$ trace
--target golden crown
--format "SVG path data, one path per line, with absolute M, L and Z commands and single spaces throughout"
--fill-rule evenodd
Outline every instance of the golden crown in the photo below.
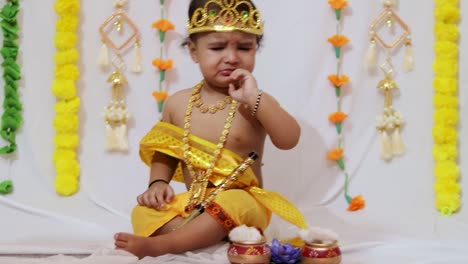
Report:
M 188 22 L 187 28 L 189 34 L 214 31 L 221 32 L 241 31 L 257 35 L 263 35 L 263 23 L 259 12 L 249 1 L 243 0 L 210 0 L 205 3 L 204 7 L 197 8 Z

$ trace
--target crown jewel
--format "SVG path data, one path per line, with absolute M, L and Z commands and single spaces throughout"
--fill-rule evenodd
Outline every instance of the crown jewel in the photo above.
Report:
M 263 35 L 263 23 L 259 12 L 249 1 L 241 0 L 210 0 L 205 3 L 204 7 L 197 8 L 188 22 L 187 28 L 189 34 L 213 31 L 222 32 L 241 31 L 252 34 L 259 35 Z

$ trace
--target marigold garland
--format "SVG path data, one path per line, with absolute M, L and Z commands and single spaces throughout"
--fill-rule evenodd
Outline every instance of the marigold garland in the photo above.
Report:
M 348 5 L 348 2 L 343 0 L 328 0 L 329 4 L 334 10 L 336 15 L 337 25 L 336 34 L 329 38 L 328 41 L 333 47 L 335 51 L 335 56 L 337 60 L 337 73 L 329 75 L 328 79 L 335 89 L 335 93 L 337 100 L 338 110 L 328 115 L 329 121 L 335 125 L 338 136 L 338 147 L 330 150 L 327 154 L 327 159 L 336 162 L 345 177 L 344 196 L 349 205 L 347 211 L 355 211 L 364 208 L 365 202 L 361 195 L 359 195 L 353 198 L 348 194 L 348 183 L 349 177 L 345 167 L 344 156 L 343 141 L 342 124 L 347 117 L 347 114 L 341 111 L 342 105 L 342 97 L 341 88 L 345 85 L 349 83 L 349 77 L 341 73 L 342 47 L 350 42 L 349 38 L 341 34 L 341 27 L 342 9 Z
M 79 38 L 76 33 L 79 19 L 78 15 L 80 7 L 80 0 L 56 0 L 54 7 L 58 17 L 56 24 L 56 32 L 54 40 L 56 51 L 54 58 L 55 65 L 54 78 L 51 89 L 57 100 L 54 108 L 56 115 L 54 119 L 53 124 L 56 133 L 54 139 L 55 150 L 53 156 L 53 160 L 56 173 L 54 184 L 55 189 L 58 194 L 65 196 L 72 195 L 78 191 L 79 185 L 80 166 L 77 157 L 76 150 L 79 145 L 79 138 L 78 134 L 79 122 L 78 112 L 80 105 L 80 100 L 77 96 L 77 89 L 75 83 L 81 74 L 76 64 L 79 58 L 79 52 L 75 47 Z
M 18 33 L 19 29 L 17 18 L 20 8 L 18 0 L 7 0 L 1 11 L 1 23 L 3 39 L 3 45 L 0 51 L 4 61 L 1 65 L 3 69 L 4 91 L 4 96 L 3 105 L 4 111 L 1 120 L 0 136 L 7 142 L 7 145 L 0 148 L 0 154 L 10 154 L 16 151 L 17 147 L 16 140 L 16 133 L 22 122 L 22 105 L 19 99 L 18 89 L 19 87 L 18 82 L 21 78 L 21 71 L 17 61 L 19 47 L 16 41 L 19 37 Z M 0 181 L 0 194 L 10 194 L 13 190 L 13 184 L 10 179 Z
M 432 131 L 434 144 L 432 150 L 435 163 L 434 169 L 435 179 L 434 185 L 435 199 L 435 205 L 437 209 L 442 215 L 449 216 L 460 210 L 460 195 L 461 189 L 458 182 L 460 175 L 459 168 L 457 162 L 458 153 L 457 144 L 458 138 L 457 127 L 459 118 L 458 101 L 457 95 L 458 91 L 458 55 L 459 49 L 458 45 L 459 33 L 457 25 L 460 20 L 460 11 L 458 5 L 458 0 L 435 0 L 435 7 L 434 11 L 435 21 L 434 31 L 435 39 L 434 49 L 435 53 L 435 58 L 433 64 L 434 77 L 433 82 L 434 125 Z
M 152 63 L 155 68 L 159 71 L 159 85 L 158 90 L 152 93 L 158 104 L 158 111 L 162 112 L 164 102 L 168 96 L 167 90 L 164 86 L 166 71 L 172 68 L 173 64 L 172 60 L 164 60 L 165 47 L 165 43 L 166 33 L 171 30 L 175 30 L 175 27 L 170 21 L 165 18 L 165 0 L 160 0 L 160 14 L 161 18 L 154 22 L 151 26 L 158 31 L 159 35 L 160 47 L 160 51 L 159 58 L 154 59 Z

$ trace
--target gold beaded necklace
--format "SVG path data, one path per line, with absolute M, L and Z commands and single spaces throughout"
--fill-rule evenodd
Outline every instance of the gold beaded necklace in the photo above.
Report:
M 191 117 L 194 104 L 199 98 L 198 96 L 205 81 L 202 81 L 194 87 L 186 109 L 184 121 L 184 130 L 183 139 L 184 149 L 183 158 L 192 179 L 189 192 L 190 194 L 189 200 L 185 210 L 189 211 L 193 209 L 204 200 L 205 195 L 208 184 L 208 180 L 212 173 L 219 159 L 222 150 L 226 142 L 237 107 L 238 102 L 229 97 L 231 105 L 225 124 L 217 145 L 213 153 L 213 158 L 206 171 L 195 171 L 194 167 L 189 158 L 190 146 L 189 138 L 191 122 Z
M 232 98 L 230 96 L 226 96 L 224 99 L 219 101 L 215 104 L 211 106 L 208 106 L 202 102 L 200 92 L 198 93 L 194 95 L 193 94 L 194 98 L 193 106 L 198 107 L 201 113 L 206 113 L 208 112 L 212 114 L 216 113 L 219 110 L 225 109 L 226 105 L 231 103 L 232 102 Z

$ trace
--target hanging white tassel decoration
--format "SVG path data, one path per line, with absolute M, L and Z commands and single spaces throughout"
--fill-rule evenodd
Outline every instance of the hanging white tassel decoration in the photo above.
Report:
M 117 150 L 122 151 L 127 151 L 128 149 L 127 127 L 127 125 L 123 123 L 117 126 L 116 126 L 115 130 L 116 144 Z
M 405 45 L 404 60 L 403 64 L 403 68 L 405 72 L 409 72 L 413 70 L 414 68 L 414 59 L 412 47 L 411 43 L 406 43 Z
M 108 122 L 106 125 L 106 148 L 108 151 L 112 151 L 116 149 L 116 142 L 114 132 L 112 127 Z
M 134 45 L 133 58 L 132 69 L 131 67 L 132 72 L 137 73 L 141 72 L 142 70 L 142 59 L 141 50 L 139 42 L 139 40 L 137 40 Z
M 371 69 L 375 68 L 377 64 L 377 48 L 376 41 L 372 39 L 370 42 L 368 49 L 365 56 L 365 63 L 368 68 Z
M 394 129 L 391 140 L 392 150 L 393 155 L 401 155 L 405 153 L 405 146 L 401 138 L 399 129 L 398 127 Z
M 383 160 L 390 160 L 392 157 L 392 148 L 391 144 L 390 139 L 386 130 L 382 130 L 380 134 L 381 134 L 380 139 L 380 155 Z
M 109 64 L 109 54 L 107 46 L 105 43 L 103 43 L 101 48 L 100 53 L 99 53 L 97 62 L 99 66 L 104 67 L 108 66 Z

